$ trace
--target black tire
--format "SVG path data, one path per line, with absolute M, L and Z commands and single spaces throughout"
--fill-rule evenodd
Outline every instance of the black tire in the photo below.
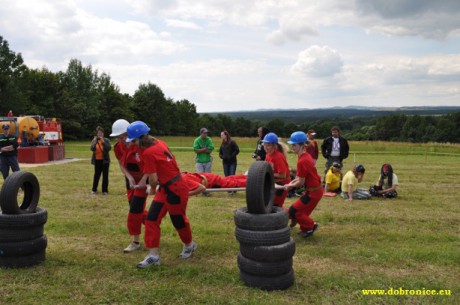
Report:
M 14 268 L 23 267 L 27 267 L 39 264 L 45 260 L 46 254 L 46 250 L 42 250 L 42 251 L 32 254 L 23 256 L 1 257 L 0 258 L 0 267 Z
M 295 253 L 295 244 L 294 239 L 290 238 L 288 242 L 282 244 L 267 246 L 262 245 L 260 246 L 249 244 L 240 243 L 240 251 L 243 256 L 249 259 L 256 260 L 262 262 L 274 262 L 286 260 L 293 257 Z
M 240 279 L 248 285 L 248 286 L 270 291 L 271 290 L 283 290 L 287 289 L 292 286 L 295 280 L 294 271 L 291 269 L 288 273 L 281 275 L 272 277 L 260 276 L 252 275 L 240 270 Z
M 241 243 L 253 245 L 276 245 L 285 243 L 290 240 L 290 229 L 287 227 L 278 230 L 266 231 L 254 231 L 241 229 L 236 226 L 235 235 L 237 240 Z
M 42 235 L 42 236 L 35 239 L 25 241 L 17 242 L 10 242 L 0 243 L 0 257 L 22 256 L 29 255 L 39 252 L 47 248 L 47 239 L 46 235 Z
M 8 176 L 5 180 L 0 193 L 0 206 L 3 214 L 11 214 L 32 213 L 36 211 L 40 195 L 40 190 L 38 180 L 35 175 L 29 172 L 17 171 Z M 20 206 L 18 203 L 18 193 L 19 189 L 22 189 L 24 193 L 24 197 Z
M 32 227 L 24 227 L 0 228 L 0 242 L 18 242 L 22 241 L 31 240 L 42 236 L 44 232 L 44 226 L 42 225 Z
M 277 230 L 282 228 L 287 227 L 289 218 L 287 212 L 282 208 L 274 206 L 271 212 L 266 214 L 253 214 L 249 213 L 247 207 L 238 208 L 234 213 L 234 219 L 236 226 L 242 229 L 248 230 L 259 231 L 266 231 Z
M 240 270 L 246 273 L 258 276 L 277 276 L 282 275 L 287 273 L 291 270 L 293 265 L 293 261 L 292 257 L 282 261 L 274 262 L 262 262 L 244 257 L 241 253 L 239 253 L 237 259 L 238 266 Z
M 45 208 L 37 207 L 35 213 L 23 214 L 12 215 L 6 214 L 0 214 L 0 228 L 21 227 L 29 227 L 41 225 L 45 224 L 47 220 L 47 211 Z
M 273 201 L 275 192 L 273 170 L 270 164 L 264 161 L 257 161 L 252 163 L 248 171 L 246 191 L 246 200 L 249 213 L 260 214 L 271 213 L 273 206 Z

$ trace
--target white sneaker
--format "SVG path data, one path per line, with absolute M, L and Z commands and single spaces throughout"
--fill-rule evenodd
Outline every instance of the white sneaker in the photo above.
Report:
M 145 268 L 151 266 L 156 266 L 160 265 L 160 259 L 159 255 L 148 254 L 144 259 L 143 261 L 138 263 L 137 266 L 137 268 Z
M 192 240 L 192 244 L 189 246 L 185 246 L 185 244 L 182 251 L 179 255 L 182 259 L 186 259 L 190 257 L 195 250 L 197 249 L 198 245 L 194 242 Z
M 123 253 L 129 253 L 139 249 L 140 247 L 140 243 L 131 242 L 123 251 L 125 252 Z

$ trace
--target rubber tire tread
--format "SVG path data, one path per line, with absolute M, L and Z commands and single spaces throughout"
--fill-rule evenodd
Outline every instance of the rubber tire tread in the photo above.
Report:
M 294 239 L 291 237 L 289 241 L 281 244 L 268 246 L 262 245 L 256 245 L 240 243 L 240 251 L 243 256 L 249 259 L 256 260 L 262 262 L 274 262 L 286 260 L 293 257 L 295 253 L 296 248 Z
M 281 275 L 272 277 L 260 276 L 252 275 L 240 270 L 240 279 L 244 282 L 249 286 L 258 288 L 269 291 L 274 290 L 285 290 L 292 286 L 295 280 L 294 271 L 291 269 L 288 273 Z
M 246 273 L 258 276 L 277 276 L 282 275 L 288 273 L 292 269 L 293 265 L 293 261 L 292 257 L 287 259 L 283 261 L 271 262 L 262 262 L 244 257 L 240 252 L 237 257 L 237 263 L 240 270 Z
M 236 227 L 235 232 L 235 236 L 238 241 L 242 243 L 253 245 L 276 245 L 285 243 L 289 241 L 291 237 L 290 236 L 290 229 L 287 227 L 278 230 L 266 231 L 256 231 L 246 230 Z
M 246 202 L 249 213 L 258 214 L 264 214 L 272 212 L 275 189 L 274 186 L 274 179 L 272 166 L 267 161 L 256 161 L 251 164 L 248 172 L 246 190 Z
M 255 214 L 249 213 L 247 207 L 238 208 L 234 213 L 234 220 L 236 226 L 242 229 L 256 231 L 268 231 L 281 229 L 287 227 L 289 219 L 288 214 L 284 209 L 280 207 L 274 206 L 271 212 L 266 214 Z
M 22 256 L 36 253 L 46 249 L 47 245 L 47 235 L 43 235 L 35 239 L 25 241 L 17 242 L 12 242 L 0 243 L 0 257 Z
M 37 207 L 35 213 L 21 214 L 12 215 L 8 214 L 4 214 L 0 213 L 0 228 L 21 227 L 29 227 L 41 225 L 46 224 L 48 215 L 46 208 Z
M 0 206 L 3 214 L 11 214 L 32 213 L 36 211 L 40 195 L 40 189 L 38 179 L 33 173 L 21 171 L 17 171 L 8 176 L 5 180 L 2 186 L 0 196 Z M 19 207 L 17 192 L 22 187 L 24 191 L 24 196 L 23 201 Z
M 17 242 L 35 239 L 43 235 L 44 231 L 44 225 L 39 225 L 32 227 L 26 227 L 0 228 L 0 242 Z
M 21 256 L 4 257 L 0 257 L 0 267 L 12 268 L 27 267 L 33 266 L 41 263 L 45 260 L 46 256 L 46 249 L 45 249 L 41 251 L 33 254 Z

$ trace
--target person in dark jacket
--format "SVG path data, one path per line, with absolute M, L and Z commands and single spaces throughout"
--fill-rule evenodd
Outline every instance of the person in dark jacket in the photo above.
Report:
M 98 126 L 96 129 L 96 135 L 93 139 L 91 143 L 90 148 L 93 153 L 91 161 L 95 168 L 93 181 L 92 193 L 96 195 L 101 173 L 103 177 L 102 184 L 102 191 L 103 195 L 108 195 L 109 173 L 110 157 L 109 152 L 111 149 L 111 144 L 109 139 L 104 137 L 104 129 Z
M 266 153 L 262 141 L 266 135 L 267 134 L 270 132 L 268 128 L 264 127 L 259 127 L 258 129 L 258 133 L 259 139 L 257 143 L 256 149 L 252 156 L 257 161 L 264 161 L 266 157 Z
M 321 148 L 322 154 L 325 159 L 327 159 L 325 167 L 325 176 L 327 172 L 334 162 L 338 162 L 343 164 L 343 160 L 347 158 L 349 153 L 349 147 L 347 139 L 340 136 L 340 129 L 337 127 L 331 127 L 331 135 L 322 142 Z
M 221 136 L 222 142 L 219 151 L 219 156 L 222 160 L 224 172 L 225 176 L 235 175 L 236 171 L 237 163 L 237 157 L 236 157 L 239 153 L 239 148 L 237 144 L 231 137 L 228 131 L 226 130 L 221 132 Z
M 5 122 L 2 126 L 2 134 L 0 134 L 0 169 L 4 179 L 8 178 L 10 166 L 13 172 L 20 170 L 18 161 L 17 156 L 18 141 L 17 137 L 9 133 L 10 129 L 10 125 Z

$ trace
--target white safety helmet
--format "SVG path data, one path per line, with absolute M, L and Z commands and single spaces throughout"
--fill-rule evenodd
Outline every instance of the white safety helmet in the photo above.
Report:
M 127 120 L 121 119 L 119 119 L 115 121 L 112 126 L 112 132 L 110 135 L 110 137 L 116 137 L 122 134 L 127 132 L 127 128 L 130 124 Z

